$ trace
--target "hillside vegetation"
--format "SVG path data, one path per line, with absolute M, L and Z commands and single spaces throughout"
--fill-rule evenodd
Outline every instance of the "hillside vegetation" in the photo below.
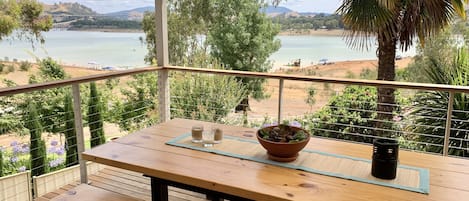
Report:
M 87 7 L 78 3 L 58 3 L 51 5 L 44 4 L 44 11 L 46 14 L 55 15 L 97 15 L 97 13 L 90 8 Z

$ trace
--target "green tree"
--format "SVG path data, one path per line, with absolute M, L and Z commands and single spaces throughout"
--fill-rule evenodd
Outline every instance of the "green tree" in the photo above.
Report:
M 105 143 L 105 139 L 103 126 L 102 109 L 102 104 L 100 96 L 96 86 L 96 82 L 91 82 L 90 85 L 90 95 L 88 103 L 88 124 L 89 126 L 91 139 L 90 140 L 91 147 L 94 147 L 99 145 Z
M 247 0 L 240 0 L 238 1 L 218 1 L 215 4 L 216 9 L 214 15 L 214 20 L 208 35 L 207 41 L 210 45 L 212 55 L 224 65 L 225 69 L 247 71 L 262 72 L 266 72 L 270 69 L 272 64 L 268 59 L 271 54 L 280 48 L 280 41 L 274 37 L 279 33 L 279 26 L 273 24 L 271 20 L 263 13 L 258 9 L 266 6 L 266 4 L 262 4 L 257 1 Z M 265 98 L 263 87 L 265 79 L 241 77 L 239 80 L 245 85 L 248 92 L 247 96 L 257 99 Z M 244 112 L 249 105 L 248 101 L 248 97 L 245 97 L 242 102 Z
M 74 112 L 72 104 L 73 104 L 71 95 L 67 94 L 65 97 L 64 103 L 64 107 L 65 132 L 64 130 L 66 141 L 66 158 L 65 165 L 68 167 L 78 164 L 78 159 L 77 142 L 75 126 L 74 117 Z
M 3 171 L 4 165 L 3 152 L 4 151 L 0 149 L 0 177 L 3 177 L 4 175 Z
M 123 103 L 118 102 L 118 106 L 114 107 L 120 111 L 113 112 L 119 115 L 118 123 L 120 128 L 124 130 L 135 130 L 152 124 L 153 123 L 158 121 L 157 104 L 157 84 L 155 84 L 155 80 L 157 80 L 157 73 L 145 73 L 141 74 L 134 75 L 132 81 L 128 82 L 129 88 L 125 88 L 121 89 L 121 92 L 124 96 Z
M 64 121 L 64 117 L 60 114 L 64 114 L 64 110 L 63 103 L 65 94 L 69 93 L 70 89 L 66 87 L 61 88 L 56 88 L 38 91 L 32 93 L 27 95 L 28 98 L 42 103 L 36 106 L 38 111 L 43 117 L 40 121 L 41 125 L 43 125 L 45 131 L 55 133 L 62 132 L 63 127 L 62 124 Z M 61 80 L 65 79 L 69 77 L 65 72 L 62 66 L 61 66 L 55 61 L 51 57 L 39 60 L 39 73 L 36 75 L 31 75 L 29 79 L 29 84 L 41 83 L 49 81 Z M 26 108 L 29 102 L 24 102 L 22 107 Z
M 368 40 L 370 36 L 376 36 L 378 43 L 378 56 L 379 60 L 378 69 L 378 80 L 394 81 L 395 77 L 395 65 L 396 47 L 400 47 L 403 50 L 408 50 L 417 35 L 423 45 L 426 38 L 432 37 L 451 22 L 456 14 L 465 17 L 464 5 L 469 1 L 465 0 L 417 0 L 413 1 L 399 0 L 373 0 L 369 1 L 353 0 L 344 0 L 337 11 L 337 13 L 343 16 L 343 22 L 350 30 L 348 37 L 349 44 L 353 47 L 366 48 L 369 46 Z M 395 90 L 390 88 L 378 88 L 378 114 L 377 118 L 383 120 L 388 120 L 392 119 L 392 113 L 395 103 Z M 384 133 L 376 133 L 385 136 L 389 134 Z M 381 123 L 377 123 L 377 127 L 382 127 Z
M 426 134 L 416 136 L 418 141 L 423 142 L 420 148 L 429 152 L 442 153 L 443 149 L 442 145 L 444 140 L 447 114 L 446 110 L 440 110 L 447 107 L 449 99 L 449 94 L 445 92 L 435 91 L 424 91 L 417 94 L 413 103 L 414 110 L 410 113 L 416 117 L 412 129 L 414 133 Z M 423 74 L 433 83 L 440 84 L 464 86 L 469 86 L 469 54 L 466 49 L 462 49 L 457 52 L 450 64 L 444 62 L 436 58 L 431 58 L 429 63 L 430 67 L 425 70 Z M 463 93 L 456 93 L 454 99 L 451 125 L 449 154 L 464 157 L 469 157 L 469 152 L 465 148 L 469 147 L 469 142 L 466 140 L 469 136 L 469 124 L 467 121 L 469 114 L 464 111 L 469 111 L 469 94 Z
M 206 48 L 200 41 L 200 35 L 207 35 L 208 28 L 213 19 L 212 14 L 213 4 L 213 0 L 169 0 L 168 3 L 169 10 L 168 11 L 168 36 L 169 62 L 173 65 L 191 64 L 193 53 L 200 48 Z M 156 62 L 156 57 L 155 18 L 155 14 L 152 12 L 146 12 L 142 23 L 143 29 L 146 35 L 145 41 L 147 46 L 148 52 L 145 58 L 145 62 L 152 64 Z
M 39 120 L 39 116 L 35 105 L 31 99 L 29 103 L 27 116 L 25 126 L 29 130 L 30 136 L 30 149 L 31 171 L 31 176 L 37 176 L 41 175 L 45 173 L 46 157 L 46 153 L 45 142 L 43 141 L 41 136 L 42 132 L 42 127 Z
M 34 0 L 2 0 L 0 3 L 0 40 L 4 39 L 12 34 L 16 31 L 18 37 L 22 38 L 26 38 L 32 41 L 37 40 L 44 42 L 41 32 L 50 30 L 52 27 L 52 18 L 49 16 L 41 15 L 43 10 L 42 4 Z

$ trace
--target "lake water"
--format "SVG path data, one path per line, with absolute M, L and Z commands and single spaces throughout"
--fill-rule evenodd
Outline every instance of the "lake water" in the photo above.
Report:
M 43 45 L 37 44 L 34 50 L 31 44 L 25 41 L 5 40 L 0 42 L 0 59 L 7 57 L 11 60 L 13 59 L 33 61 L 35 57 L 43 58 L 49 56 L 64 64 L 92 67 L 98 66 L 103 67 L 107 66 L 120 67 L 141 67 L 146 65 L 143 60 L 147 51 L 145 45 L 140 42 L 139 37 L 145 38 L 144 33 L 121 33 L 99 32 L 53 31 L 43 33 L 46 41 Z M 308 65 L 312 63 L 316 63 L 323 58 L 333 61 L 361 60 L 366 59 L 377 59 L 375 50 L 362 52 L 362 51 L 352 50 L 346 46 L 345 42 L 342 37 L 336 36 L 278 36 L 282 43 L 282 47 L 275 53 L 271 56 L 271 60 L 275 62 L 275 66 L 284 65 L 290 63 L 296 59 L 302 59 L 302 65 Z M 415 56 L 415 48 L 407 52 L 398 54 L 404 56 Z

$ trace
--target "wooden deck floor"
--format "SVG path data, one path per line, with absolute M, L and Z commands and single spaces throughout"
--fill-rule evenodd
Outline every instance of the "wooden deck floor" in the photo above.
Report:
M 107 167 L 93 175 L 89 175 L 89 179 L 90 185 L 111 191 L 137 198 L 143 200 L 151 200 L 151 194 L 150 179 L 142 176 L 142 174 L 112 167 Z M 205 201 L 205 195 L 177 188 L 169 187 L 169 201 Z M 79 184 L 78 180 L 77 182 L 65 186 L 53 192 L 44 195 L 36 199 L 36 201 L 47 201 L 65 192 Z

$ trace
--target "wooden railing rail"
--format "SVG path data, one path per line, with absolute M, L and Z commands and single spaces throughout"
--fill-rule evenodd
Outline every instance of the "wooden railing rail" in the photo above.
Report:
M 173 66 L 167 66 L 162 69 L 167 69 L 171 71 L 178 71 L 191 72 L 211 74 L 226 75 L 244 77 L 264 78 L 273 79 L 279 79 L 297 81 L 304 81 L 324 83 L 339 84 L 349 85 L 370 86 L 386 88 L 394 88 L 422 90 L 437 91 L 451 92 L 460 93 L 469 93 L 469 86 L 458 86 L 438 84 L 415 83 L 390 81 L 372 80 L 349 79 L 341 78 L 330 78 L 326 77 L 306 76 L 279 74 L 268 73 L 250 72 L 242 71 L 226 70 L 212 69 L 196 68 Z
M 279 79 L 297 81 L 303 81 L 349 85 L 370 86 L 388 88 L 415 89 L 420 90 L 439 91 L 461 93 L 469 93 L 469 86 L 458 86 L 438 84 L 413 83 L 389 81 L 371 80 L 348 79 L 308 76 L 304 76 L 281 74 L 264 73 L 228 70 L 197 68 L 173 66 L 168 66 L 166 67 L 150 67 L 120 71 L 74 78 L 63 80 L 43 83 L 24 85 L 6 88 L 0 88 L 0 96 L 5 96 L 53 88 L 65 86 L 69 86 L 73 84 L 77 84 L 108 79 L 142 73 L 162 70 L 190 72 L 235 76 L 274 79 Z
M 66 86 L 70 86 L 74 84 L 88 83 L 89 82 L 102 80 L 126 76 L 130 75 L 156 71 L 163 69 L 159 67 L 147 67 L 145 68 L 133 69 L 129 70 L 119 71 L 94 75 L 73 78 L 62 80 L 34 84 L 24 85 L 6 88 L 0 88 L 0 97 L 5 96 L 19 94 L 48 89 L 61 87 Z

